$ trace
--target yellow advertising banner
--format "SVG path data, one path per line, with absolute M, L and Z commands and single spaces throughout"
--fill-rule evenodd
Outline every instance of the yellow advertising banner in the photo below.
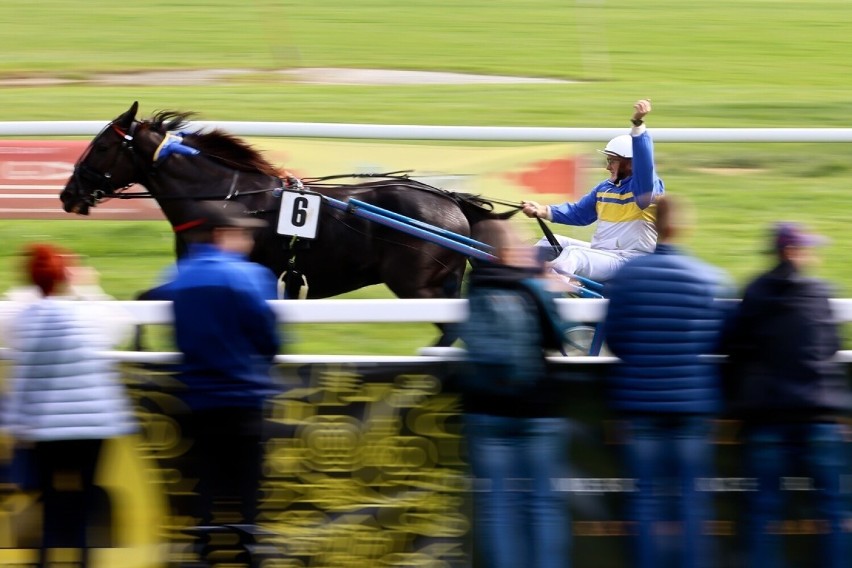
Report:
M 335 141 L 288 139 L 254 139 L 255 144 L 273 162 L 301 177 L 312 178 L 343 174 L 375 174 L 408 170 L 411 176 L 438 187 L 478 194 L 488 197 L 516 201 L 531 199 L 550 203 L 574 200 L 586 192 L 585 171 L 578 146 L 570 144 L 476 145 Z

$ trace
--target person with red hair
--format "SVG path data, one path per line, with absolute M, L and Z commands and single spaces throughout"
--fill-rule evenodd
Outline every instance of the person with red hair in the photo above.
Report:
M 28 247 L 26 267 L 27 276 L 41 291 L 44 296 L 50 296 L 68 282 L 69 271 L 68 264 L 68 255 L 60 252 L 57 248 L 47 244 L 33 244 Z
M 41 297 L 25 303 L 11 321 L 6 340 L 13 361 L 7 389 L 0 404 L 0 425 L 19 447 L 28 447 L 31 460 L 23 484 L 40 492 L 43 508 L 42 538 L 38 566 L 48 566 L 48 550 L 56 548 L 77 548 L 82 550 L 80 566 L 89 566 L 87 530 L 95 502 L 95 473 L 102 445 L 106 440 L 130 434 L 136 430 L 129 397 L 120 381 L 115 362 L 105 353 L 123 337 L 118 328 L 122 318 L 99 317 L 96 310 L 63 295 L 78 276 L 91 276 L 75 267 L 75 256 L 51 244 L 32 244 L 25 249 L 24 275 Z
M 54 245 L 46 243 L 34 243 L 25 247 L 22 275 L 27 284 L 12 288 L 3 293 L 3 299 L 18 302 L 29 302 L 34 301 L 46 295 L 61 295 L 80 300 L 109 300 L 114 299 L 103 291 L 98 282 L 99 276 L 96 270 L 79 262 L 79 256 Z

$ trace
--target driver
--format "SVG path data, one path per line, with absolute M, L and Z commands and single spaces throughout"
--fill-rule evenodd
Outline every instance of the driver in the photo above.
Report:
M 563 250 L 550 264 L 551 270 L 569 279 L 574 275 L 600 282 L 610 279 L 625 261 L 636 256 L 653 252 L 656 246 L 657 234 L 654 224 L 656 207 L 655 202 L 664 192 L 664 184 L 655 171 L 652 141 L 646 129 L 644 118 L 651 110 L 651 101 L 642 99 L 635 103 L 630 134 L 621 135 L 612 139 L 601 152 L 605 155 L 610 178 L 601 182 L 577 202 L 558 205 L 542 205 L 534 201 L 524 201 L 522 211 L 529 217 L 536 217 L 567 225 L 585 226 L 597 221 L 597 226 L 590 243 L 562 236 L 556 237 Z M 535 246 L 551 248 L 550 243 L 544 238 Z

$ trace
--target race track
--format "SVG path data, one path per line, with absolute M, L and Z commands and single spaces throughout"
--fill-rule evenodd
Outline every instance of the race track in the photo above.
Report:
M 88 145 L 87 141 L 29 140 L 0 140 L 0 219 L 71 219 L 76 216 L 63 211 L 59 195 L 73 171 L 76 160 Z M 153 199 L 141 199 L 123 200 L 113 199 L 103 203 L 91 211 L 90 217 L 94 219 L 127 220 L 157 220 L 164 219 L 159 207 Z

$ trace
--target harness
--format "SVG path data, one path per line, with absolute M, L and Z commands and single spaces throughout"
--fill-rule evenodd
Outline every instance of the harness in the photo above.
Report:
M 258 173 L 275 178 L 271 186 L 243 191 L 239 189 L 241 170 L 237 167 L 232 167 L 226 190 L 218 181 L 219 190 L 215 194 L 199 195 L 170 195 L 166 187 L 161 187 L 158 175 L 160 167 L 173 155 L 191 157 L 203 155 L 202 151 L 184 143 L 184 134 L 180 132 L 166 132 L 149 159 L 136 150 L 135 144 L 142 122 L 132 119 L 126 130 L 114 122 L 105 127 L 104 131 L 112 130 L 121 137 L 120 146 L 114 151 L 112 164 L 100 172 L 84 164 L 94 142 L 75 165 L 73 177 L 80 190 L 94 187 L 92 191 L 80 191 L 76 198 L 90 207 L 94 207 L 105 199 L 136 199 L 155 198 L 159 201 L 178 200 L 233 200 L 242 196 L 272 192 L 278 198 L 285 189 L 301 191 L 308 187 L 321 194 L 328 188 L 346 186 L 335 182 L 341 179 L 371 178 L 376 180 L 362 185 L 368 188 L 378 188 L 388 184 L 424 191 L 491 213 L 497 201 L 470 194 L 454 192 L 435 187 L 409 177 L 410 169 L 381 173 L 342 174 L 301 180 L 292 176 L 275 176 L 259 170 Z M 306 277 L 296 267 L 296 250 L 300 241 L 300 237 L 291 237 L 284 247 L 287 256 L 285 260 L 287 268 L 278 276 L 279 296 L 295 298 L 307 297 L 308 285 Z M 133 183 L 116 183 L 114 173 L 122 156 L 128 156 L 136 172 Z M 140 183 L 155 191 L 126 191 L 135 183 Z M 253 216 L 273 210 L 259 209 L 248 212 Z M 520 210 L 520 204 L 506 204 Z M 229 159 L 220 158 L 226 165 Z

